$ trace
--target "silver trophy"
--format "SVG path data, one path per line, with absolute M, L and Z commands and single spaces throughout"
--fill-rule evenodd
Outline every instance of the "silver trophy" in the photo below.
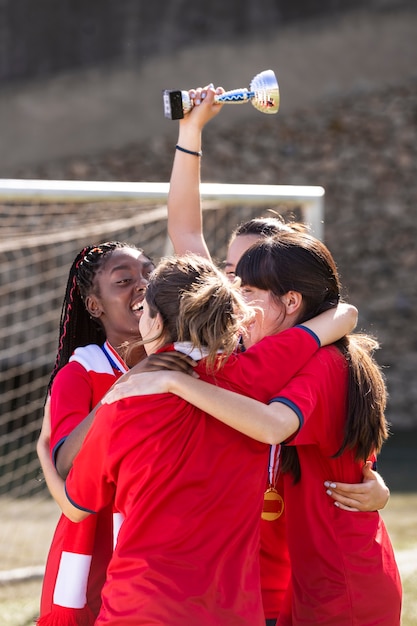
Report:
M 215 96 L 214 100 L 218 103 L 227 103 L 236 104 L 245 103 L 250 101 L 255 108 L 263 113 L 270 114 L 274 114 L 278 112 L 280 101 L 279 86 L 275 75 L 273 71 L 269 69 L 261 72 L 252 79 L 249 89 L 245 88 L 235 89 Z M 183 118 L 194 106 L 194 102 L 190 97 L 188 91 L 180 90 L 164 90 L 163 94 L 164 110 L 165 117 L 174 120 Z

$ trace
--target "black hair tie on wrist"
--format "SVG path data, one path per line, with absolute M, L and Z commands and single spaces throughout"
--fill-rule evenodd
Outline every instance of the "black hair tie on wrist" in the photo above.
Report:
M 187 154 L 189 154 L 198 157 L 202 157 L 202 151 L 192 151 L 182 147 L 177 144 L 175 147 L 176 147 L 176 149 Z

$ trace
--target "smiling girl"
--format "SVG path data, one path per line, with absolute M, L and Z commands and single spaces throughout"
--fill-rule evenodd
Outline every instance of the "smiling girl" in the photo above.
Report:
M 143 347 L 137 345 L 135 350 L 127 350 L 128 346 L 139 339 L 138 325 L 149 274 L 154 267 L 152 262 L 139 248 L 115 241 L 84 248 L 75 258 L 70 269 L 61 315 L 58 352 L 48 388 L 51 416 L 51 433 L 43 432 L 37 447 L 47 448 L 60 472 L 66 473 L 72 462 L 73 454 L 72 446 L 79 433 L 78 425 L 88 423 L 87 415 L 94 415 L 94 409 L 105 393 L 118 378 L 145 355 Z M 93 624 L 101 603 L 100 594 L 105 578 L 105 573 L 113 548 L 113 521 L 118 524 L 119 517 L 110 506 L 98 515 L 87 520 L 80 525 L 75 525 L 64 516 L 59 519 L 49 552 L 42 589 L 39 626 L 81 626 Z

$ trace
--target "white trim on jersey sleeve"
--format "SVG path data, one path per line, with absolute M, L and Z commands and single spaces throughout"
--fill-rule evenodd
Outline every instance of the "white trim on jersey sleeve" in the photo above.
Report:
M 87 346 L 76 348 L 73 354 L 68 361 L 77 362 L 83 366 L 86 371 L 93 371 L 99 373 L 105 373 L 114 375 L 113 369 L 107 357 L 101 348 L 101 347 L 95 344 L 89 344 Z

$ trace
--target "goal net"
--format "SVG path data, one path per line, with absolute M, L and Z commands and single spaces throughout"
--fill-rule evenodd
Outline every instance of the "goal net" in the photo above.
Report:
M 166 224 L 164 219 L 156 219 L 163 212 L 154 207 L 140 209 L 136 206 L 117 206 L 113 204 L 92 203 L 69 205 L 2 205 L 1 212 L 0 287 L 1 293 L 0 320 L 1 369 L 0 454 L 0 495 L 7 494 L 14 497 L 33 495 L 44 489 L 44 485 L 36 480 L 39 467 L 35 446 L 41 423 L 46 388 L 56 354 L 60 311 L 70 265 L 77 252 L 88 244 L 114 239 L 132 242 L 144 247 L 148 253 L 157 256 L 163 253 L 166 236 Z
M 3 529 L 2 564 L 0 568 L 0 585 L 19 576 L 22 567 L 22 577 L 40 576 L 59 511 L 50 498 L 41 476 L 36 451 L 36 444 L 42 421 L 46 389 L 56 356 L 60 313 L 68 272 L 74 257 L 84 246 L 110 240 L 127 241 L 140 247 L 157 262 L 160 257 L 172 252 L 166 233 L 166 204 L 134 200 L 68 201 L 59 203 L 41 200 L 14 200 L 2 193 L 0 180 L 0 217 L 2 226 L 0 233 L 0 393 L 0 519 Z M 220 198 L 204 202 L 204 227 L 207 243 L 216 261 L 224 260 L 230 232 L 242 221 L 268 213 L 270 207 L 281 214 L 292 213 L 296 219 L 303 219 L 303 205 L 295 196 L 289 207 L 280 200 L 266 203 L 224 202 Z

